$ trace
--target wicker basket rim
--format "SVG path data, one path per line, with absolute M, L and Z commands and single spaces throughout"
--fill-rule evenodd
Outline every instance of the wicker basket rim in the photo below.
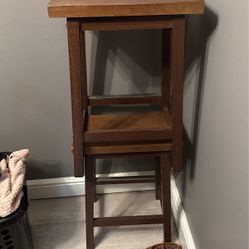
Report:
M 178 244 L 169 242 L 170 243 L 163 243 L 157 244 L 149 248 L 146 249 L 179 249 L 183 248 L 179 245 Z

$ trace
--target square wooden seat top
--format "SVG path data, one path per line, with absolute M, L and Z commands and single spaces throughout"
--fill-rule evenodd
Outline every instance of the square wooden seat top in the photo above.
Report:
M 147 16 L 170 15 L 200 14 L 204 13 L 204 0 L 50 0 L 48 5 L 48 9 L 49 17 L 73 18 L 94 17 L 114 17 L 137 16 Z

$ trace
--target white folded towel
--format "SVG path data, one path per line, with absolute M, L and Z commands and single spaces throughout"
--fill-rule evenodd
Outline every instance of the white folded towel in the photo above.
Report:
M 22 149 L 24 150 L 15 151 L 6 159 L 1 160 L 0 165 L 0 217 L 5 217 L 16 211 L 20 205 L 21 200 L 23 196 L 23 186 L 25 179 L 25 175 L 26 169 L 25 160 L 29 154 L 29 149 Z

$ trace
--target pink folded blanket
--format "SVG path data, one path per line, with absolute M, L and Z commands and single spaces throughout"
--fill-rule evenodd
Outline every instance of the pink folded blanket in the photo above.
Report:
M 1 160 L 0 165 L 0 217 L 5 217 L 16 211 L 20 205 L 23 194 L 22 190 L 25 179 L 25 175 L 26 169 L 25 160 L 29 153 L 29 150 L 25 149 L 23 150 L 15 151 L 6 159 Z

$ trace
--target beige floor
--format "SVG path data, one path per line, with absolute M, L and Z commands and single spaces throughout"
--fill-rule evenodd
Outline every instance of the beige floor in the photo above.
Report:
M 84 202 L 84 197 L 74 197 L 72 198 L 63 198 L 31 201 L 29 212 L 32 229 L 34 244 L 35 249 L 85 249 L 85 243 Z M 97 249 L 144 249 L 152 245 L 162 241 L 162 225 L 144 225 L 142 226 L 132 226 L 112 227 L 95 229 L 95 241 Z M 129 193 L 100 195 L 99 200 L 95 206 L 95 216 L 114 216 L 125 215 L 148 214 L 161 214 L 159 201 L 155 201 L 154 192 L 149 191 L 147 192 L 131 192 Z M 176 242 L 177 236 L 173 223 L 172 226 L 172 240 Z

